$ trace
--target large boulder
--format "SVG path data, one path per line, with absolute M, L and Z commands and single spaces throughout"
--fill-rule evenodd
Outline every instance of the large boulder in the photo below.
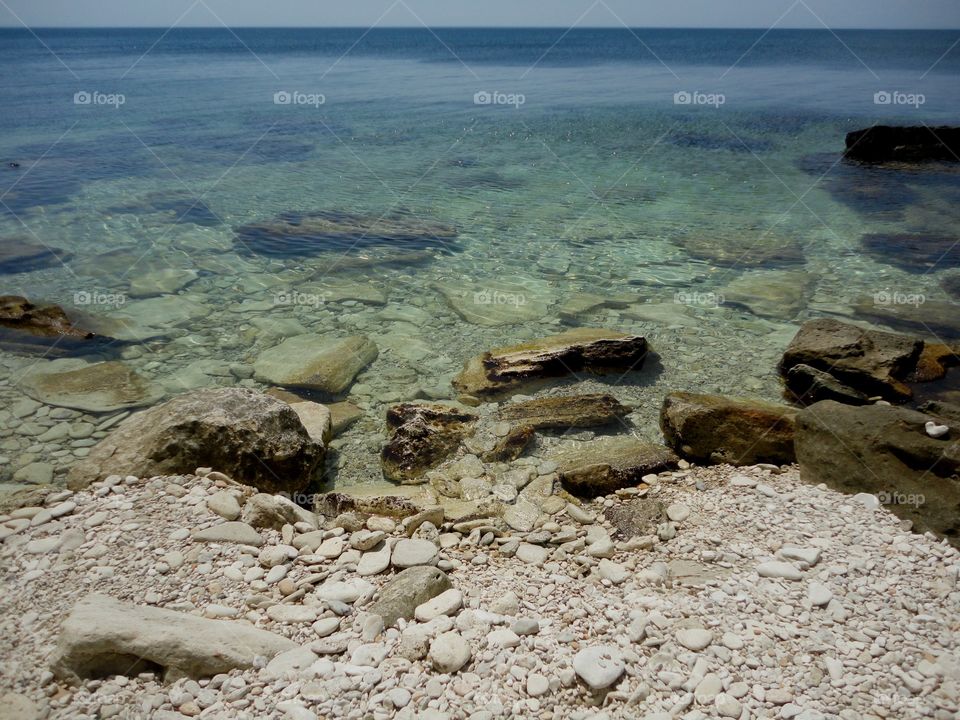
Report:
M 846 146 L 845 157 L 870 162 L 903 161 L 907 162 L 928 161 L 942 161 L 955 162 L 960 154 L 960 128 L 945 126 L 936 127 L 920 126 L 887 126 L 880 125 L 847 133 L 845 140 Z
M 241 482 L 269 492 L 296 492 L 305 488 L 319 473 L 326 449 L 322 443 L 310 437 L 297 415 L 286 403 L 254 390 L 242 388 L 220 388 L 195 391 L 178 396 L 164 403 L 129 417 L 73 466 L 68 477 L 68 486 L 78 488 L 112 474 L 146 476 L 192 473 L 197 467 L 212 467 Z
M 358 373 L 378 357 L 378 349 L 375 343 L 365 336 L 361 335 L 333 339 L 313 334 L 304 334 L 288 338 L 279 344 L 262 352 L 254 362 L 255 375 L 258 380 L 268 384 L 312 390 L 331 396 L 340 395 L 349 388 Z
M 725 463 L 735 465 L 750 465 L 758 463 L 790 464 L 794 461 L 793 438 L 796 409 L 749 398 L 680 392 L 667 394 L 661 410 L 660 425 L 668 445 L 685 458 L 702 463 Z
M 528 426 L 538 429 L 554 428 L 559 429 L 600 426 L 615 423 L 631 412 L 631 408 L 622 404 L 613 396 L 606 394 L 574 395 L 552 396 L 503 405 L 499 413 L 500 419 L 523 426 Z
M 902 402 L 912 397 L 912 392 L 905 382 L 915 369 L 924 347 L 924 341 L 892 333 L 867 329 L 829 318 L 821 318 L 805 322 L 786 349 L 779 367 L 789 389 L 798 401 L 812 403 L 821 398 L 804 395 L 810 390 L 803 384 L 796 385 L 789 372 L 795 365 L 805 365 L 828 373 L 843 384 L 854 390 L 869 396 L 878 396 L 891 401 Z
M 831 401 L 822 401 L 798 413 L 795 446 L 802 480 L 812 483 L 823 483 L 842 492 L 875 494 L 882 503 L 898 516 L 912 521 L 917 530 L 934 532 L 960 546 L 960 445 L 955 441 L 960 433 L 956 408 L 944 413 L 934 404 L 928 406 L 935 414 L 882 404 L 851 406 Z M 934 438 L 925 430 L 928 422 L 950 427 L 946 434 Z
M 34 364 L 20 379 L 20 386 L 27 395 L 45 404 L 85 411 L 91 413 L 103 413 L 141 407 L 158 402 L 166 393 L 161 385 L 143 376 L 121 361 L 109 361 L 89 364 L 81 359 L 62 359 Z
M 599 374 L 639 370 L 647 356 L 648 346 L 644 337 L 596 328 L 578 328 L 559 334 L 512 346 L 492 350 L 468 360 L 460 374 L 453 381 L 453 385 L 461 394 L 475 398 L 490 398 L 519 389 L 525 385 L 548 379 L 566 377 L 580 372 Z
M 590 497 L 612 493 L 619 489 L 638 484 L 643 476 L 677 467 L 678 458 L 669 448 L 637 439 L 632 436 L 609 436 L 561 448 L 548 458 L 557 463 L 559 477 L 564 488 L 573 494 Z
M 198 679 L 241 668 L 252 668 L 257 656 L 269 658 L 296 647 L 294 641 L 241 622 L 207 619 L 184 613 L 164 609 L 131 605 L 101 594 L 92 594 L 79 601 L 63 624 L 51 668 L 57 676 L 72 681 L 116 675 L 131 675 L 160 669 L 170 682 L 183 676 Z
M 404 403 L 388 408 L 386 420 L 390 437 L 381 452 L 381 462 L 384 476 L 388 479 L 403 484 L 414 484 L 425 482 L 423 476 L 426 471 L 440 464 L 454 453 L 464 438 L 471 433 L 477 417 L 456 407 L 433 403 Z

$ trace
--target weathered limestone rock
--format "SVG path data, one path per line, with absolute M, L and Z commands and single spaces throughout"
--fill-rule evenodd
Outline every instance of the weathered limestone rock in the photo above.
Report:
M 502 420 L 530 426 L 536 429 L 550 428 L 567 429 L 565 428 L 601 426 L 614 423 L 632 411 L 609 394 L 592 394 L 590 395 L 554 396 L 503 405 L 498 414 Z
M 727 463 L 735 465 L 749 465 L 759 463 L 789 464 L 794 460 L 793 441 L 795 416 L 797 411 L 793 408 L 748 398 L 734 398 L 725 396 L 678 392 L 668 394 L 661 409 L 660 424 L 667 444 L 685 458 L 703 463 Z
M 458 408 L 439 404 L 405 403 L 388 408 L 386 421 L 390 437 L 380 454 L 384 477 L 395 482 L 410 484 L 425 482 L 423 475 L 426 471 L 438 465 L 453 454 L 467 435 L 471 433 L 476 416 Z
M 204 678 L 235 669 L 252 667 L 256 656 L 272 657 L 297 646 L 291 640 L 240 622 L 207 619 L 184 613 L 156 608 L 136 606 L 94 593 L 79 601 L 64 622 L 52 666 L 59 677 L 73 680 L 104 677 L 117 674 L 131 675 L 160 668 L 169 681 L 181 677 Z
M 631 436 L 610 436 L 562 448 L 548 459 L 557 463 L 559 477 L 565 489 L 574 494 L 589 497 L 612 493 L 618 489 L 639 483 L 643 475 L 677 467 L 678 458 L 669 448 L 637 439 Z
M 262 382 L 276 385 L 314 390 L 333 396 L 341 394 L 349 388 L 358 373 L 378 357 L 377 345 L 366 336 L 360 335 L 334 339 L 314 334 L 304 334 L 288 338 L 279 344 L 262 352 L 254 363 L 255 377 Z

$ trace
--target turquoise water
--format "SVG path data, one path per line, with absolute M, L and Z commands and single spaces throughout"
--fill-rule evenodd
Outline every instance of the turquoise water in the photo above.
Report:
M 923 315 L 952 300 L 940 284 L 958 255 L 907 270 L 888 254 L 864 252 L 862 235 L 906 233 L 960 239 L 960 176 L 952 167 L 873 169 L 840 162 L 845 133 L 875 123 L 956 124 L 960 55 L 952 32 L 700 31 L 414 30 L 64 31 L 0 31 L 0 84 L 5 102 L 0 128 L 0 236 L 69 252 L 69 258 L 41 269 L 3 274 L 3 292 L 150 329 L 116 350 L 128 365 L 172 394 L 195 386 L 236 384 L 260 352 L 295 333 L 368 334 L 381 350 L 347 396 L 367 413 L 341 440 L 341 480 L 374 478 L 385 403 L 418 397 L 452 397 L 449 381 L 466 358 L 491 347 L 586 324 L 644 333 L 662 358 L 659 373 L 584 384 L 613 391 L 638 407 L 631 420 L 638 434 L 656 437 L 656 408 L 667 389 L 698 389 L 779 397 L 775 363 L 800 321 L 825 314 L 865 321 L 885 297 L 924 297 L 908 321 L 915 333 L 955 339 L 952 321 L 923 322 Z M 318 248 L 264 252 L 235 229 L 305 212 L 348 216 L 362 231 Z M 38 442 L 14 423 L 0 443 L 8 473 L 28 458 L 52 457 L 59 474 L 83 448 L 66 441 Z M 134 297 L 137 280 L 166 268 L 196 270 L 196 279 L 155 298 Z M 48 359 L 3 353 L 4 403 L 17 403 L 23 373 Z M 362 230 L 381 217 L 411 228 L 453 226 L 456 237 L 431 232 L 388 242 Z M 876 104 L 876 93 L 902 93 L 890 104 Z M 451 301 L 457 291 L 488 304 Z M 599 296 L 594 308 L 583 310 L 584 295 Z

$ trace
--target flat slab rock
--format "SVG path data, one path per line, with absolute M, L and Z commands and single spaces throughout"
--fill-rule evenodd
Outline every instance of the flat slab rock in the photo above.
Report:
M 204 678 L 235 669 L 252 667 L 256 656 L 272 657 L 296 647 L 294 641 L 244 623 L 202 618 L 184 613 L 157 608 L 135 606 L 98 593 L 79 600 L 63 624 L 51 668 L 58 677 L 69 679 L 99 678 L 111 675 L 134 675 L 160 667 L 169 681 L 181 677 Z
M 755 399 L 693 393 L 675 392 L 667 395 L 661 408 L 660 423 L 667 444 L 685 458 L 703 463 L 727 463 L 735 465 L 749 465 L 759 463 L 789 464 L 794 460 L 793 445 L 796 409 Z
M 559 476 L 564 488 L 573 494 L 591 497 L 611 493 L 618 489 L 639 483 L 643 475 L 676 468 L 679 459 L 668 447 L 636 439 L 631 436 L 610 436 L 561 448 L 548 459 L 557 463 Z
M 513 391 L 528 384 L 552 378 L 560 378 L 581 372 L 599 374 L 640 370 L 647 355 L 648 346 L 644 337 L 602 329 L 579 328 L 559 334 L 489 351 L 468 360 L 460 374 L 453 381 L 453 385 L 461 394 L 478 398 L 491 397 Z
M 21 388 L 31 397 L 45 404 L 97 413 L 102 413 L 146 406 L 157 402 L 166 394 L 162 386 L 147 379 L 122 362 L 112 361 L 91 364 L 81 360 L 62 359 L 36 365 L 23 376 L 19 383 Z
M 500 419 L 537 429 L 602 426 L 616 422 L 630 412 L 631 408 L 622 404 L 613 396 L 606 394 L 576 395 L 554 396 L 503 405 L 499 413 Z

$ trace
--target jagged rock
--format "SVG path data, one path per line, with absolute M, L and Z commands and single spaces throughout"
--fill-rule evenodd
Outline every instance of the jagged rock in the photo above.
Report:
M 565 489 L 574 494 L 588 497 L 609 494 L 621 488 L 637 484 L 644 475 L 677 467 L 678 458 L 669 448 L 637 439 L 631 436 L 612 436 L 599 438 L 589 442 L 563 447 L 548 458 L 557 463 L 559 477 Z
M 960 154 L 960 128 L 945 126 L 934 127 L 922 126 L 887 126 L 880 125 L 847 133 L 845 140 L 846 148 L 844 157 L 870 162 L 882 162 L 895 161 L 899 162 L 940 161 L 955 162 Z
M 374 602 L 366 610 L 382 618 L 386 627 L 393 627 L 399 618 L 410 619 L 414 617 L 416 608 L 436 596 L 452 587 L 450 580 L 444 572 L 433 566 L 419 566 L 406 569 L 399 573 L 382 588 Z
M 787 348 L 780 363 L 780 373 L 785 376 L 788 386 L 796 396 L 802 396 L 803 387 L 795 389 L 790 386 L 790 368 L 802 364 L 827 372 L 846 386 L 869 396 L 880 396 L 888 400 L 901 402 L 912 397 L 912 391 L 904 382 L 915 368 L 923 348 L 923 341 L 896 334 L 874 330 L 868 330 L 832 319 L 823 318 L 805 322 Z
M 656 534 L 657 528 L 666 518 L 664 504 L 654 499 L 645 498 L 626 502 L 618 503 L 604 510 L 604 516 L 622 537 L 626 539 L 639 536 L 651 536 Z
M 72 257 L 70 253 L 60 249 L 36 244 L 19 237 L 4 237 L 0 243 L 0 274 L 11 274 L 22 273 L 62 265 Z
M 0 296 L 0 348 L 12 352 L 28 354 L 41 354 L 45 357 L 60 357 L 69 355 L 100 352 L 116 341 L 112 338 L 99 335 L 89 329 L 82 327 L 78 319 L 73 319 L 58 305 L 36 305 L 21 296 Z
M 399 495 L 377 495 L 361 496 L 336 492 L 318 494 L 315 503 L 315 509 L 317 513 L 329 518 L 333 518 L 345 513 L 356 513 L 362 516 L 368 516 L 372 515 L 397 518 L 401 518 L 413 516 L 423 511 L 423 507 L 407 497 Z
M 867 395 L 845 385 L 827 372 L 802 363 L 793 366 L 787 372 L 786 381 L 791 399 L 800 404 L 809 404 L 828 399 L 855 405 L 868 403 L 869 399 Z
M 57 677 L 73 680 L 106 677 L 112 675 L 132 675 L 161 669 L 169 681 L 181 677 L 204 678 L 235 669 L 252 667 L 257 656 L 268 658 L 297 647 L 293 641 L 245 623 L 201 618 L 190 614 L 155 608 L 134 606 L 103 595 L 92 594 L 79 601 L 63 624 L 52 666 Z
M 601 329 L 579 328 L 559 334 L 508 347 L 496 349 L 470 359 L 452 384 L 462 394 L 478 398 L 487 398 L 513 391 L 527 384 L 551 378 L 565 377 L 573 373 L 593 373 L 624 372 L 640 369 L 647 355 L 648 345 L 643 337 Z
M 502 437 L 492 449 L 484 454 L 483 458 L 484 462 L 509 462 L 520 457 L 534 439 L 536 430 L 530 425 L 518 425 L 511 428 L 506 435 Z
M 45 404 L 81 410 L 92 413 L 100 413 L 140 407 L 158 402 L 166 394 L 162 386 L 144 377 L 122 362 L 110 361 L 90 364 L 78 359 L 61 359 L 36 364 L 21 377 L 19 385 L 29 396 Z
M 812 483 L 824 483 L 834 489 L 850 493 L 871 493 L 898 516 L 912 521 L 918 531 L 932 531 L 960 547 L 960 448 L 955 440 L 960 431 L 952 414 L 940 416 L 889 405 L 850 406 L 828 400 L 814 404 L 797 415 L 796 452 L 802 480 Z M 951 426 L 946 435 L 935 438 L 926 433 L 925 424 L 930 421 Z
M 310 438 L 296 414 L 288 404 L 254 390 L 242 388 L 219 388 L 191 392 L 129 417 L 73 466 L 68 477 L 68 486 L 78 488 L 112 474 L 147 476 L 191 473 L 196 467 L 212 467 L 240 482 L 271 492 L 296 492 L 306 487 L 319 474 L 325 450 L 322 444 Z
M 631 408 L 622 404 L 613 396 L 605 394 L 593 394 L 589 395 L 554 396 L 503 405 L 498 413 L 502 420 L 530 426 L 536 429 L 551 428 L 565 429 L 575 427 L 586 427 L 599 426 L 615 423 L 630 412 Z
M 235 229 L 235 245 L 240 252 L 280 257 L 314 255 L 329 251 L 342 252 L 358 247 L 389 246 L 396 248 L 422 249 L 439 247 L 449 249 L 456 249 L 457 230 L 449 225 L 421 220 L 411 215 L 400 214 L 386 215 L 353 213 L 330 211 L 304 213 L 292 212 L 284 213 L 275 220 L 243 225 Z
M 388 408 L 386 420 L 390 437 L 381 452 L 381 462 L 384 476 L 389 480 L 405 484 L 414 484 L 424 482 L 423 473 L 438 465 L 454 453 L 462 441 L 471 431 L 477 416 L 454 407 L 438 404 L 404 403 Z
M 349 388 L 358 373 L 378 357 L 378 348 L 367 336 L 359 335 L 336 339 L 312 334 L 305 334 L 289 338 L 277 345 L 262 352 L 254 362 L 255 378 L 261 382 L 283 386 L 314 390 L 331 395 L 339 395 Z
M 678 392 L 667 394 L 661 410 L 660 426 L 668 445 L 688 459 L 704 463 L 728 463 L 734 465 L 750 465 L 758 463 L 788 464 L 794 461 L 793 440 L 796 409 L 754 399 Z

